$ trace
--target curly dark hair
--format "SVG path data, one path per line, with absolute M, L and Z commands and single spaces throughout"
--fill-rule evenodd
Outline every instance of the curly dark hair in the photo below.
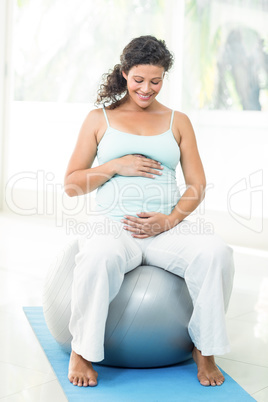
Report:
M 141 36 L 132 40 L 124 49 L 120 57 L 120 64 L 116 64 L 112 70 L 102 76 L 103 83 L 99 87 L 96 105 L 107 104 L 111 110 L 112 109 L 116 108 L 126 100 L 127 90 L 127 82 L 123 76 L 122 73 L 123 70 L 127 75 L 131 68 L 137 65 L 157 65 L 163 67 L 166 73 L 173 65 L 174 58 L 170 51 L 167 48 L 164 40 L 159 40 L 152 36 L 148 35 L 146 36 Z

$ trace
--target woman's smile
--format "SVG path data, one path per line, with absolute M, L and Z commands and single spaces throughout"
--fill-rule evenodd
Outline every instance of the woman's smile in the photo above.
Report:
M 152 94 L 148 95 L 143 95 L 137 92 L 138 97 L 142 100 L 146 101 L 150 99 L 152 96 Z

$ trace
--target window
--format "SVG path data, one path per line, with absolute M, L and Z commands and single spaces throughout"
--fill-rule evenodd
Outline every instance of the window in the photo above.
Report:
M 183 108 L 187 110 L 223 110 L 240 111 L 245 110 L 268 111 L 268 0 L 185 0 L 185 20 L 184 31 Z
M 14 55 L 14 71 L 15 75 L 14 100 L 19 101 L 40 102 L 79 102 L 94 103 L 97 89 L 102 74 L 119 62 L 119 56 L 124 46 L 134 37 L 142 35 L 151 34 L 170 42 L 171 34 L 168 23 L 177 7 L 174 0 L 168 2 L 151 0 L 100 0 L 96 1 L 82 0 L 77 1 L 67 0 L 17 0 L 15 4 Z

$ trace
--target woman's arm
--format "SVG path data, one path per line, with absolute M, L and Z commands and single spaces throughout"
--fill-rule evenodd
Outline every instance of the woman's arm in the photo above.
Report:
M 81 127 L 76 145 L 68 165 L 65 176 L 64 183 L 65 192 L 70 196 L 75 196 L 91 192 L 111 178 L 115 173 L 113 163 L 109 162 L 95 168 L 91 168 L 97 153 L 97 135 L 102 123 L 99 110 L 92 110 L 87 116 Z
M 105 122 L 102 110 L 98 109 L 90 112 L 87 116 L 81 128 L 75 148 L 68 165 L 65 177 L 64 184 L 65 192 L 70 196 L 75 196 L 85 194 L 93 191 L 117 174 L 125 176 L 140 176 L 153 178 L 157 175 L 161 174 L 161 164 L 158 162 L 140 155 L 126 155 L 122 157 L 114 159 L 94 168 L 91 167 L 97 154 L 97 138 L 99 133 L 105 131 Z
M 204 198 L 205 195 L 206 181 L 204 170 L 198 150 L 194 131 L 191 123 L 189 119 L 186 115 L 180 113 L 179 120 L 177 125 L 180 137 L 181 164 L 186 186 L 186 190 L 169 216 L 169 224 L 173 227 L 194 211 Z

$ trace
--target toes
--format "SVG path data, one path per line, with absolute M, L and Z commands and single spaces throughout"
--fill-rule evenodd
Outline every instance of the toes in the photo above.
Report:
M 73 383 L 73 378 L 74 380 L 73 376 L 69 375 L 68 374 L 68 378 L 71 383 Z
M 89 386 L 93 387 L 97 385 L 97 380 L 93 379 L 89 379 L 88 383 L 88 387 Z
M 84 383 L 84 378 L 82 377 L 83 378 L 79 378 L 78 385 L 78 387 L 83 387 Z
M 81 377 L 69 376 L 71 377 L 68 377 L 70 382 L 75 386 L 82 387 L 86 387 L 88 386 L 93 387 L 97 385 L 97 380 L 93 378 Z
M 224 378 L 211 378 L 204 375 L 200 375 L 202 376 L 198 376 L 199 381 L 201 385 L 206 386 L 219 386 L 223 384 L 224 380 Z
M 209 379 L 205 376 L 201 376 L 199 377 L 198 377 L 200 384 L 204 386 L 209 386 L 210 384 L 210 383 Z
M 77 384 L 78 386 L 78 380 L 80 380 L 76 377 L 73 377 L 73 380 L 70 382 L 74 383 L 72 384 L 76 386 Z
M 84 377 L 84 376 L 80 378 L 79 377 L 78 386 L 83 387 L 81 386 L 86 387 L 89 385 L 89 381 L 91 381 L 87 378 L 89 377 Z
M 88 379 L 86 378 L 84 378 L 83 381 L 83 386 L 86 387 L 90 384 L 88 384 Z
M 214 381 L 216 381 L 216 385 L 218 386 L 222 385 L 225 379 L 223 378 L 219 378 Z
M 225 379 L 221 372 L 218 370 L 219 371 L 215 374 L 214 379 L 215 385 L 219 386 L 222 385 L 225 380 Z
M 207 380 L 203 380 L 205 381 L 200 381 L 200 384 L 204 386 L 210 386 L 210 382 Z

